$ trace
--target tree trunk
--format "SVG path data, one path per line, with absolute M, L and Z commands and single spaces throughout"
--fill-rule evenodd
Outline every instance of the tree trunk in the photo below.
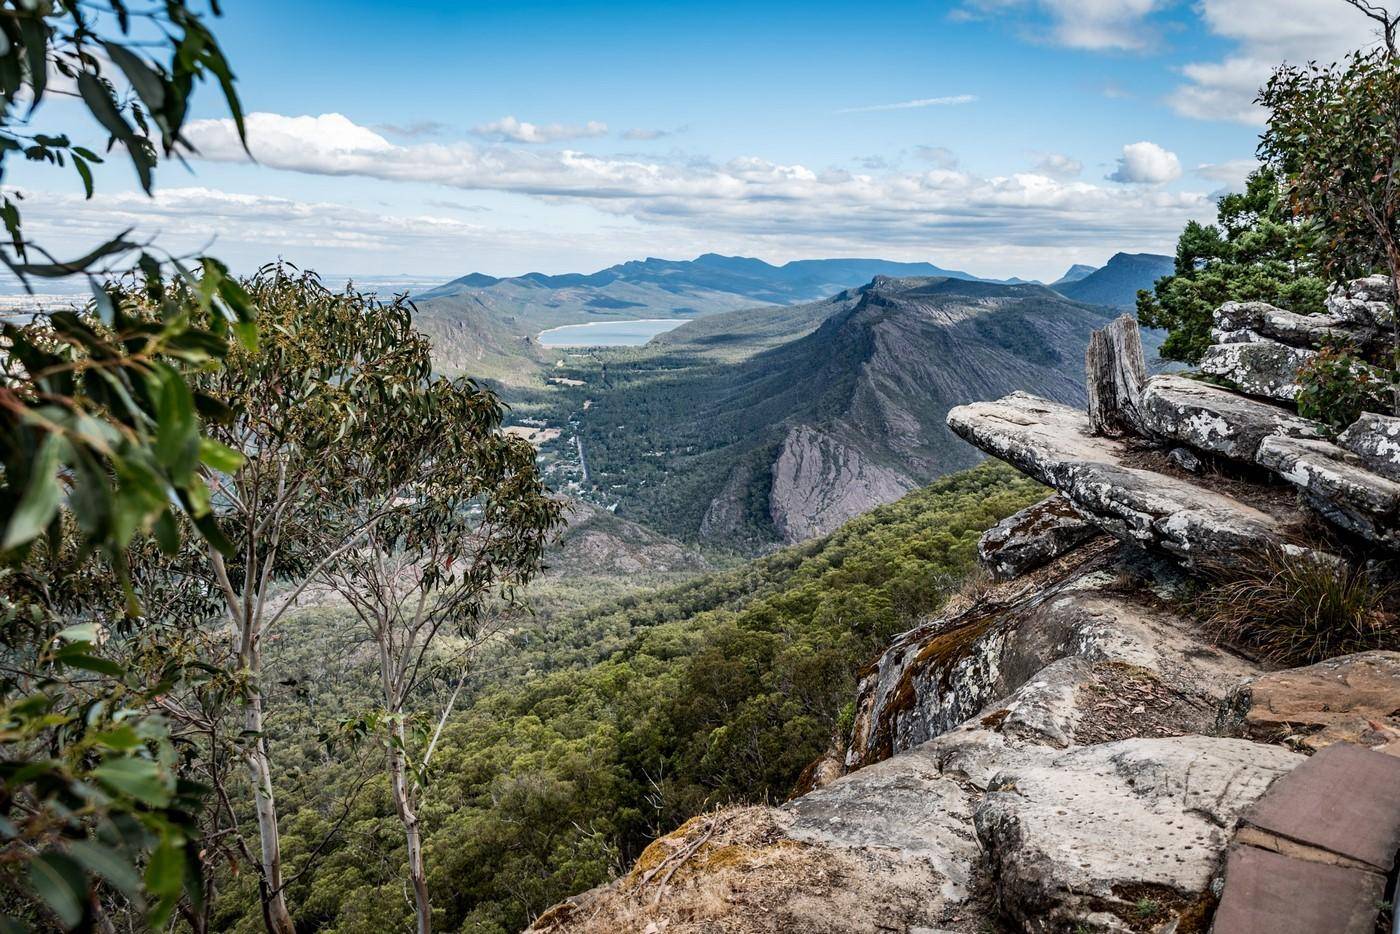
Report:
M 421 830 L 405 761 L 405 734 L 402 719 L 395 719 L 391 728 L 393 741 L 388 752 L 388 765 L 392 795 L 405 832 L 409 876 L 414 892 L 417 921 L 417 934 L 431 934 L 431 908 L 422 849 Z
M 1123 315 L 1104 328 L 1092 332 L 1086 353 L 1086 377 L 1090 423 L 1094 434 L 1113 436 L 1128 434 L 1144 434 L 1138 412 L 1138 403 L 1147 375 L 1137 321 L 1131 315 Z
M 295 928 L 286 905 L 282 874 L 279 825 L 271 777 L 271 765 L 263 730 L 263 697 L 260 686 L 261 666 L 261 649 L 257 633 L 248 631 L 253 624 L 246 611 L 234 630 L 235 647 L 241 668 L 248 672 L 249 684 L 244 713 L 244 731 L 253 738 L 244 755 L 252 791 L 259 834 L 263 912 L 264 924 L 269 934 L 295 934 Z
M 266 906 L 264 918 L 269 934 L 295 934 L 295 928 L 286 905 L 283 887 L 278 819 L 271 778 L 271 768 L 265 740 L 263 736 L 262 695 L 255 686 L 250 692 L 245 710 L 244 729 L 256 736 L 245 755 L 254 796 L 255 808 L 260 840 L 260 853 L 265 889 L 263 897 Z M 254 680 L 258 671 L 254 668 Z

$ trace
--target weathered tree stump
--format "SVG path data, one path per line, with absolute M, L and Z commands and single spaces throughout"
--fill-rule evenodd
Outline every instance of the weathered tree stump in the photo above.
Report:
M 1138 412 L 1138 400 L 1148 377 L 1137 322 L 1131 315 L 1123 315 L 1104 328 L 1092 332 L 1086 353 L 1086 376 L 1090 424 L 1094 434 L 1114 437 L 1129 434 L 1144 434 Z

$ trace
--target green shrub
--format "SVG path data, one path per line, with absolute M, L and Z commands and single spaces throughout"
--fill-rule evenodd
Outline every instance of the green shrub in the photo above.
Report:
M 1250 651 L 1266 660 L 1289 665 L 1309 664 L 1344 654 L 1380 648 L 1400 649 L 1400 622 L 1395 613 L 1393 585 L 1381 583 L 1365 570 L 1318 555 L 1290 555 L 1277 547 L 1256 558 L 1240 560 L 1209 570 L 1210 583 L 1193 604 L 1205 624 L 1219 640 Z
M 1394 376 L 1357 358 L 1347 348 L 1327 347 L 1299 370 L 1298 379 L 1301 388 L 1297 398 L 1299 414 L 1323 423 L 1336 432 L 1343 430 L 1366 411 L 1390 412 L 1389 388 Z

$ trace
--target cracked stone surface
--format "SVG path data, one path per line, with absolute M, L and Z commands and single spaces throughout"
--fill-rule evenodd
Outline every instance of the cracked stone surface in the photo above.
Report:
M 1352 325 L 1388 330 L 1392 323 L 1395 294 L 1394 282 L 1385 275 L 1375 275 L 1352 281 L 1330 293 L 1325 304 L 1330 314 Z
M 1035 581 L 1014 581 L 981 598 L 970 611 L 948 613 L 898 636 L 863 676 L 857 690 L 856 717 L 845 765 L 853 770 L 919 745 L 976 716 L 995 715 L 999 729 L 1036 737 L 1036 742 L 1062 746 L 1074 741 L 1094 699 L 1079 689 L 1102 680 L 1100 671 L 1055 664 L 1066 658 L 1116 666 L 1157 684 L 1196 705 L 1201 728 L 1208 729 L 1227 688 L 1257 674 L 1257 668 L 1202 641 L 1145 596 L 1111 592 L 1118 579 L 1114 553 L 1123 547 L 1110 543 L 1111 550 L 1072 569 L 1073 554 Z M 995 699 L 1016 696 L 1016 706 L 993 705 Z
M 1355 321 L 1334 314 L 1318 315 L 1304 315 L 1280 309 L 1266 302 L 1226 302 L 1214 312 L 1212 337 L 1218 344 L 1270 339 L 1302 348 L 1315 348 L 1327 341 L 1371 340 L 1375 332 L 1368 327 L 1358 328 Z
M 1315 510 L 1337 525 L 1368 540 L 1394 550 L 1400 549 L 1400 483 L 1369 470 L 1360 456 L 1327 441 L 1277 437 L 1266 438 L 1260 445 L 1257 461 L 1296 486 Z
M 1183 443 L 1198 450 L 1246 462 L 1254 462 L 1260 445 L 1265 438 L 1276 435 L 1301 438 L 1322 438 L 1324 429 L 1321 425 L 1280 408 L 1201 381 L 1172 375 L 1151 378 L 1145 388 L 1138 407 L 1145 427 L 1160 437 Z
M 1316 351 L 1291 346 L 1275 341 L 1262 338 L 1254 341 L 1213 344 L 1207 348 L 1199 364 L 1201 371 L 1228 380 L 1242 391 L 1251 395 L 1285 401 L 1295 400 L 1301 388 L 1298 382 L 1298 370 L 1316 356 Z
M 1400 480 L 1400 417 L 1370 413 L 1363 413 L 1360 418 L 1345 430 L 1338 439 L 1339 445 L 1357 455 L 1366 467 L 1391 479 Z

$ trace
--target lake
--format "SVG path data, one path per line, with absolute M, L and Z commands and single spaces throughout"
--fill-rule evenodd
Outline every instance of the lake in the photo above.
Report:
M 632 320 L 610 321 L 561 326 L 541 331 L 537 338 L 541 344 L 547 347 L 563 347 L 636 346 L 644 344 L 656 335 L 672 330 L 691 319 L 640 319 Z

